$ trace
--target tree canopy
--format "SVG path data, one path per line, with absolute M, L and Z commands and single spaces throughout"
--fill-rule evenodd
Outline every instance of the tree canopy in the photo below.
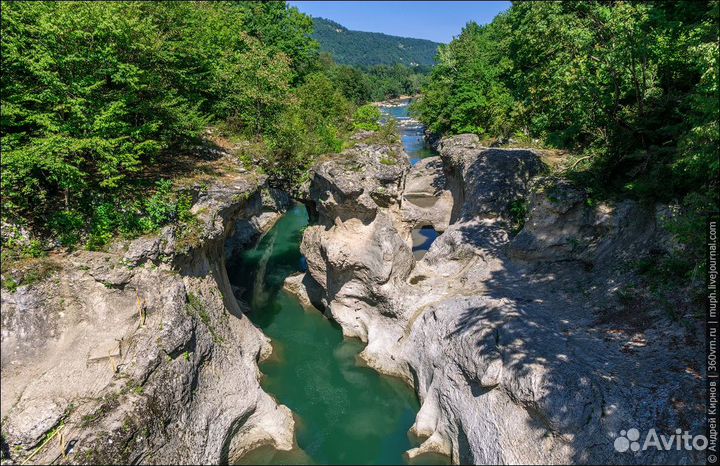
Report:
M 542 141 L 547 146 L 585 152 L 594 174 L 606 187 L 630 194 L 668 200 L 700 190 L 707 190 L 717 187 L 719 131 L 718 60 L 718 1 L 702 2 L 518 2 L 485 27 L 470 22 L 453 42 L 440 48 L 433 71 L 413 111 L 436 134 L 472 132 L 488 138 Z
M 362 103 L 369 97 L 341 87 L 341 79 L 329 78 L 320 61 L 318 43 L 311 38 L 313 20 L 281 2 L 2 2 L 2 170 L 3 220 L 72 244 L 88 232 L 101 231 L 104 239 L 115 229 L 141 232 L 177 216 L 153 214 L 157 206 L 142 201 L 146 191 L 157 192 L 167 206 L 178 204 L 166 185 L 156 185 L 157 175 L 148 177 L 160 159 L 197 145 L 207 126 L 218 126 L 233 137 L 261 142 L 266 151 L 260 164 L 278 178 L 298 177 L 298 167 L 306 167 L 314 154 L 335 149 L 351 129 L 352 102 Z M 295 160 L 296 166 L 277 165 L 277 160 Z
M 666 224 L 682 247 L 655 269 L 659 276 L 669 269 L 695 278 L 704 263 L 703 249 L 706 214 L 719 209 L 718 197 L 720 96 L 718 85 L 718 40 L 719 2 L 715 0 L 691 2 L 518 2 L 485 27 L 469 22 L 457 39 L 439 49 L 435 65 L 412 112 L 435 134 L 477 133 L 489 143 L 515 143 L 562 149 L 576 156 L 563 174 L 585 188 L 595 198 L 634 198 L 650 203 L 659 201 L 679 206 L 673 219 Z
M 423 66 L 428 67 L 433 65 L 434 57 L 440 44 L 429 40 L 394 36 L 381 33 L 366 32 L 349 30 L 336 22 L 322 18 L 313 18 L 314 26 L 313 38 L 319 42 L 321 51 L 330 53 L 338 63 L 345 65 L 364 67 L 379 65 L 386 65 L 390 66 L 399 64 L 411 67 Z

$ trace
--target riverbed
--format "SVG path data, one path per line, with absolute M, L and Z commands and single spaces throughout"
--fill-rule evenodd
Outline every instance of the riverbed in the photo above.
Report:
M 401 105 L 389 106 L 379 106 L 381 113 L 384 117 L 390 117 L 397 120 L 400 133 L 403 145 L 412 165 L 414 165 L 422 159 L 428 157 L 438 155 L 437 151 L 434 150 L 427 141 L 424 134 L 424 127 L 418 122 L 410 117 L 409 112 L 410 101 Z
M 264 389 L 293 412 L 296 423 L 296 447 L 291 451 L 277 451 L 269 447 L 260 448 L 243 457 L 239 464 L 402 464 L 407 462 L 404 453 L 418 444 L 407 435 L 419 408 L 419 402 L 413 389 L 398 379 L 382 375 L 362 364 L 357 356 L 365 345 L 358 340 L 344 338 L 338 325 L 315 309 L 306 309 L 292 296 L 281 289 L 285 278 L 305 268 L 299 246 L 304 228 L 309 224 L 305 207 L 299 204 L 288 211 L 254 248 L 245 251 L 227 267 L 231 283 L 239 289 L 244 301 L 250 305 L 249 318 L 272 339 L 273 355 L 259 366 L 263 374 L 261 382 Z M 413 152 L 412 158 L 416 161 L 426 154 L 410 133 L 404 133 L 403 141 Z M 443 456 L 414 459 L 413 464 L 436 464 L 447 461 Z M 402 110 L 396 106 L 393 110 L 402 118 Z

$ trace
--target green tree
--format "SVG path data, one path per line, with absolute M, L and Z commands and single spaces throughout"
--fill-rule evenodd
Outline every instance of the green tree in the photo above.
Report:
M 315 73 L 306 77 L 305 81 L 290 97 L 289 105 L 279 117 L 274 133 L 269 139 L 273 155 L 264 168 L 276 181 L 287 186 L 297 183 L 313 162 L 315 155 L 340 151 L 344 141 L 351 129 L 351 116 L 352 105 L 324 73 Z
M 319 45 L 315 40 L 311 40 L 308 36 L 313 33 L 313 22 L 311 18 L 299 12 L 297 8 L 288 6 L 285 2 L 251 2 L 236 2 L 233 5 L 246 11 L 244 15 L 243 28 L 251 36 L 270 47 L 273 52 L 281 52 L 290 59 L 290 65 L 293 72 L 293 82 L 296 82 L 309 73 L 319 70 L 317 61 Z
M 117 3 L 88 4 L 42 3 L 3 3 L 3 31 L 2 128 L 4 214 L 30 216 L 56 209 L 59 202 L 66 211 L 77 205 L 88 190 L 111 190 L 120 187 L 128 174 L 138 171 L 174 140 L 196 136 L 208 120 L 196 111 L 196 107 L 163 81 L 155 48 L 162 39 L 151 19 L 143 14 L 144 5 Z
M 618 2 L 518 2 L 484 28 L 470 23 L 454 41 L 438 50 L 437 64 L 423 88 L 422 98 L 411 110 L 436 134 L 475 133 L 491 138 L 517 137 L 539 139 L 546 146 L 569 149 L 582 154 L 584 162 L 566 174 L 598 195 L 611 197 L 630 196 L 650 201 L 681 202 L 681 213 L 670 225 L 683 249 L 671 261 L 686 264 L 675 269 L 696 272 L 702 263 L 703 212 L 718 210 L 720 96 L 718 86 L 718 2 Z
M 304 168 L 307 156 L 339 147 L 347 131 L 352 108 L 338 90 L 341 84 L 315 73 L 321 69 L 317 43 L 309 37 L 313 21 L 281 2 L 2 2 L 2 34 L 2 172 L 2 219 L 27 226 L 36 234 L 53 236 L 65 245 L 89 237 L 98 247 L 118 232 L 141 232 L 160 222 L 176 221 L 176 216 L 152 215 L 158 205 L 141 202 L 148 189 L 164 197 L 155 169 L 161 158 L 167 162 L 175 151 L 194 148 L 208 125 L 215 125 L 237 137 L 270 142 L 278 158 L 288 157 Z M 278 176 L 296 177 L 298 168 L 291 166 L 286 171 L 276 170 Z M 293 142 L 292 127 L 302 131 L 302 144 Z M 292 107 L 297 104 L 307 107 L 305 114 Z
M 327 72 L 328 75 L 335 85 L 340 89 L 344 96 L 356 105 L 361 105 L 369 101 L 372 97 L 372 90 L 369 77 L 359 69 L 348 66 L 337 66 L 331 65 Z
M 353 119 L 354 128 L 361 130 L 365 130 L 376 131 L 380 129 L 380 125 L 381 113 L 378 107 L 368 104 L 358 108 L 355 113 Z
M 545 145 L 585 152 L 590 162 L 589 176 L 605 191 L 623 191 L 633 195 L 667 200 L 716 185 L 718 168 L 716 148 L 718 144 L 718 94 L 717 79 L 718 1 L 665 3 L 605 2 L 519 2 L 484 28 L 470 23 L 455 40 L 439 49 L 436 65 L 413 112 L 436 134 L 470 132 L 503 140 L 516 135 L 541 139 Z

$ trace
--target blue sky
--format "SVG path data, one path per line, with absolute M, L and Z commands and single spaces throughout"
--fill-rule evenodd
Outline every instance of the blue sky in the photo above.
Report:
M 462 28 L 467 22 L 472 20 L 480 24 L 487 24 L 499 13 L 510 8 L 510 1 L 476 1 L 387 1 L 288 1 L 290 5 L 297 7 L 302 12 L 314 16 L 330 19 L 352 30 L 384 33 L 393 35 L 426 39 L 446 43 L 459 34 Z

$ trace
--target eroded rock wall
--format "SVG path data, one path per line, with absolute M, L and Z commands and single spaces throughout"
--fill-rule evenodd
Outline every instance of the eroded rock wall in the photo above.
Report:
M 223 463 L 264 442 L 285 450 L 292 446 L 293 419 L 289 410 L 273 401 L 260 387 L 257 363 L 271 352 L 269 341 L 242 313 L 231 291 L 224 263 L 225 249 L 242 247 L 249 239 L 248 225 L 258 233 L 273 220 L 288 201 L 266 189 L 263 178 L 241 174 L 224 177 L 200 194 L 192 209 L 197 221 L 180 231 L 168 226 L 161 233 L 114 245 L 109 252 L 78 251 L 60 259 L 62 270 L 47 281 L 2 294 L 2 445 L 12 462 L 113 464 L 118 463 Z
M 417 389 L 422 405 L 412 430 L 425 441 L 410 456 L 432 451 L 448 454 L 454 463 L 636 463 L 699 462 L 701 458 L 686 451 L 619 453 L 612 446 L 620 431 L 635 428 L 646 433 L 651 427 L 672 435 L 676 427 L 702 434 L 701 349 L 688 338 L 688 332 L 655 309 L 625 309 L 616 296 L 618 285 L 633 278 L 627 262 L 654 247 L 661 235 L 654 211 L 631 201 L 591 206 L 585 194 L 571 186 L 542 182 L 544 167 L 534 151 L 482 148 L 474 135 L 460 135 L 440 142 L 443 170 L 437 172 L 436 202 L 425 202 L 426 209 L 437 205 L 443 211 L 422 213 L 424 217 L 444 218 L 450 208 L 450 223 L 421 260 L 413 261 L 407 231 L 420 215 L 408 215 L 408 181 L 431 177 L 427 166 L 405 167 L 393 185 L 404 186 L 391 200 L 370 204 L 377 181 L 364 175 L 383 169 L 372 156 L 358 159 L 370 168 L 349 173 L 331 168 L 352 162 L 353 158 L 325 161 L 309 189 L 319 205 L 332 205 L 320 209 L 320 225 L 307 229 L 301 247 L 308 260 L 308 276 L 291 279 L 320 289 L 321 297 L 308 298 L 338 321 L 346 335 L 359 337 L 368 343 L 361 357 L 376 370 L 403 378 Z M 513 238 L 510 231 L 512 204 L 529 199 L 530 211 L 524 229 Z M 453 194 L 453 204 L 438 202 L 445 189 Z M 355 200 L 362 199 L 362 214 L 354 218 Z M 292 287 L 300 293 L 307 287 Z

